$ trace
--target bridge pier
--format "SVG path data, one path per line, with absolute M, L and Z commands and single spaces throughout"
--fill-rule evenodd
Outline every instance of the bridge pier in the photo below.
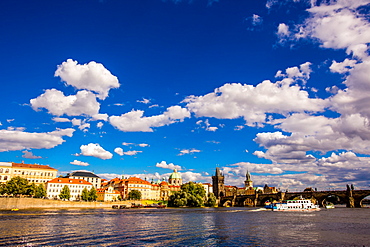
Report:
M 353 197 L 349 196 L 347 199 L 347 202 L 346 207 L 349 208 L 354 208 L 355 206 L 355 202 Z

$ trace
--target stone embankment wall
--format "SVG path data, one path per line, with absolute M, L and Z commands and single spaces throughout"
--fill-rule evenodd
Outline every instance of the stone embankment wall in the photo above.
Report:
M 42 199 L 30 198 L 25 198 L 22 197 L 18 198 L 0 198 L 0 210 L 9 210 L 15 208 L 20 209 L 43 208 L 110 208 L 114 205 L 131 205 L 131 203 L 141 203 L 138 201 L 133 201 L 111 202 L 77 202 L 57 200 Z

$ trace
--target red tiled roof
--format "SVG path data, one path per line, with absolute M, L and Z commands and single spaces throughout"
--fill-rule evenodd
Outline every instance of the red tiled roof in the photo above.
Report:
M 131 177 L 125 180 L 128 181 L 130 183 L 134 183 L 139 184 L 137 183 L 144 184 L 150 184 L 148 185 L 152 184 L 150 182 L 137 177 Z
M 92 185 L 91 183 L 86 181 L 87 180 L 79 179 L 63 178 L 55 178 L 51 180 L 46 183 L 55 183 L 72 184 L 79 184 Z
M 43 169 L 58 170 L 50 167 L 51 166 L 43 165 L 32 164 L 16 163 L 12 162 L 12 167 L 21 167 L 28 168 Z
M 167 185 L 169 184 L 165 181 L 163 181 L 159 184 L 162 185 Z
M 174 188 L 180 188 L 182 186 L 174 185 L 169 185 L 169 187 Z

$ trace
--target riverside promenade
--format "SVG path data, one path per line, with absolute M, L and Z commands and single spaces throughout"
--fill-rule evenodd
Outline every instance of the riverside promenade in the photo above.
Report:
M 110 208 L 114 205 L 131 205 L 131 203 L 140 203 L 140 201 L 128 201 L 106 202 L 90 202 L 78 201 L 80 202 L 72 201 L 67 201 L 47 199 L 42 199 L 22 197 L 2 197 L 0 200 L 0 210 L 10 210 L 15 208 L 20 209 L 26 209 L 57 208 Z

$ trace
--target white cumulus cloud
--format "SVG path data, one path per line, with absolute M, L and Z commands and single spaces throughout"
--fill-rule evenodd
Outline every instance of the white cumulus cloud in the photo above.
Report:
M 65 136 L 72 137 L 73 133 L 75 130 L 71 128 L 66 129 L 58 129 L 54 131 L 50 132 L 41 133 L 33 132 L 26 132 L 22 130 L 0 130 L 0 152 L 20 150 L 27 149 L 49 149 L 61 144 L 66 141 L 62 138 Z
M 90 164 L 89 163 L 76 160 L 73 161 L 69 163 L 71 164 L 81 166 L 89 166 Z
M 59 76 L 67 85 L 70 85 L 78 89 L 84 89 L 98 93 L 98 97 L 101 99 L 105 99 L 108 95 L 109 90 L 113 88 L 118 88 L 120 85 L 116 76 L 112 75 L 110 71 L 105 68 L 102 64 L 92 61 L 87 64 L 80 65 L 78 62 L 71 59 L 67 60 L 58 66 L 55 72 L 55 76 Z
M 145 111 L 137 110 L 133 110 L 120 116 L 113 116 L 109 117 L 109 121 L 113 126 L 122 131 L 129 132 L 152 132 L 154 127 L 159 127 L 177 122 L 182 121 L 186 118 L 190 117 L 190 112 L 186 109 L 179 106 L 170 106 L 163 114 L 147 117 L 143 116 Z
M 50 114 L 57 116 L 61 116 L 65 114 L 69 116 L 74 116 L 85 115 L 92 116 L 98 114 L 100 107 L 100 103 L 97 102 L 95 95 L 91 92 L 84 90 L 78 91 L 76 95 L 65 96 L 63 92 L 55 89 L 47 89 L 44 94 L 41 95 L 36 98 L 30 100 L 30 103 L 33 109 L 36 110 L 43 108 L 47 109 Z
M 177 165 L 175 165 L 172 163 L 167 164 L 167 162 L 165 161 L 161 161 L 161 162 L 156 164 L 156 167 L 160 167 L 161 168 L 174 170 L 175 169 L 180 170 L 182 169 L 181 166 Z
M 286 84 L 277 83 L 273 83 L 269 81 L 264 81 L 256 86 L 244 84 L 244 85 L 238 83 L 226 84 L 212 92 L 203 96 L 189 96 L 183 101 L 187 103 L 186 107 L 191 111 L 195 113 L 197 117 L 213 117 L 221 119 L 235 119 L 241 117 L 245 119 L 247 125 L 252 126 L 263 124 L 267 121 L 266 116 L 267 113 L 275 113 L 284 115 L 293 112 L 318 112 L 323 110 L 327 104 L 325 100 L 314 98 L 309 98 L 308 93 L 296 85 L 291 86 Z
M 81 148 L 80 146 L 81 153 L 76 155 L 91 156 L 105 160 L 107 159 L 111 159 L 113 155 L 113 154 L 106 150 L 98 144 L 92 143 L 87 144 L 89 145 L 81 145 Z

